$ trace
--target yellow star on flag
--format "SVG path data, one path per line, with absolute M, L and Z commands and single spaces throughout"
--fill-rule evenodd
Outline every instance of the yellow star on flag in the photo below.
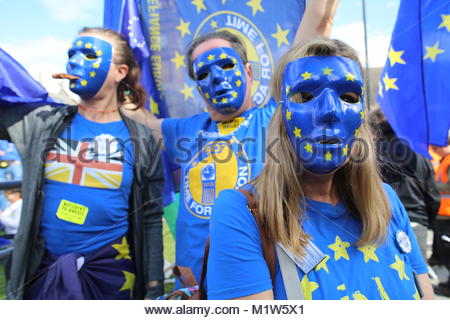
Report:
M 88 82 L 86 81 L 88 80 L 82 80 L 81 83 L 82 86 L 86 86 Z
M 311 78 L 312 75 L 313 74 L 306 71 L 300 75 L 303 77 L 303 80 L 306 80 Z
M 305 144 L 304 148 L 308 153 L 313 153 L 312 146 L 310 143 L 306 143 L 306 146 Z
M 180 24 L 175 28 L 180 31 L 181 35 L 182 39 L 183 38 L 187 35 L 191 35 L 189 28 L 191 22 L 185 22 L 181 17 L 180 20 Z
M 242 84 L 241 80 L 239 78 L 235 83 L 237 87 L 240 87 Z
M 377 262 L 379 262 L 379 260 L 375 252 L 377 248 L 378 247 L 371 245 L 366 245 L 364 246 L 356 248 L 364 254 L 364 262 L 367 263 L 371 260 L 373 260 Z
M 150 109 L 153 114 L 157 114 L 161 113 L 159 111 L 159 106 L 157 102 L 156 101 L 155 102 L 151 96 L 150 99 Z
M 334 251 L 334 258 L 336 261 L 342 258 L 347 259 L 345 260 L 350 260 L 347 252 L 347 248 L 350 246 L 350 242 L 342 241 L 339 236 L 336 236 L 335 241 L 335 242 L 327 247 Z
M 200 13 L 201 10 L 206 10 L 206 7 L 204 3 L 204 0 L 194 0 L 190 3 L 193 4 L 195 7 L 196 5 L 197 13 Z
M 406 274 L 404 269 L 405 265 L 404 261 L 400 259 L 396 254 L 395 256 L 395 262 L 390 265 L 390 269 L 391 268 L 397 271 L 399 276 L 400 280 L 407 279 L 405 280 L 410 280 L 408 276 Z
M 312 300 L 312 293 L 319 287 L 318 283 L 310 281 L 309 280 L 307 276 L 308 275 L 304 275 L 301 281 L 301 286 L 305 300 Z
M 438 27 L 438 29 L 441 28 L 446 27 L 448 32 L 450 32 L 450 15 L 441 14 L 442 22 Z
M 213 29 L 217 29 L 218 28 L 218 24 L 217 21 L 213 20 L 212 19 L 210 25 Z
M 301 138 L 301 129 L 300 129 L 297 127 L 296 126 L 293 132 L 294 134 L 297 138 Z
M 122 274 L 123 272 L 125 278 L 125 282 L 124 283 L 120 289 L 120 291 L 129 290 L 130 290 L 130 297 L 132 297 L 133 289 L 135 281 L 135 274 L 126 271 L 122 271 Z
M 317 272 L 322 269 L 326 271 L 326 273 L 330 273 L 329 272 L 326 262 L 327 263 L 330 258 L 330 256 L 326 254 L 324 258 L 323 257 L 322 261 L 313 269 Z
M 190 98 L 194 98 L 193 91 L 195 87 L 191 87 L 184 83 L 184 88 L 178 91 L 184 95 L 184 100 L 188 100 Z
M 431 58 L 432 62 L 435 62 L 437 55 L 442 53 L 445 51 L 440 49 L 439 48 L 439 41 L 437 41 L 433 47 L 425 46 L 427 52 L 425 56 L 424 55 L 424 60 L 429 58 L 430 60 Z
M 98 50 L 95 51 L 97 55 L 98 56 L 100 57 L 101 56 L 103 52 L 100 50 Z
M 238 95 L 239 94 L 235 91 L 232 91 L 231 94 L 233 98 L 236 98 Z
M 92 44 L 91 43 L 87 43 L 86 45 L 85 43 L 85 48 L 89 49 L 92 48 Z
M 180 67 L 185 67 L 184 55 L 179 54 L 179 52 L 177 51 L 175 51 L 175 57 L 170 60 L 174 63 L 175 63 L 177 71 Z
M 399 89 L 395 83 L 397 80 L 397 78 L 389 78 L 387 72 L 383 78 L 384 86 L 386 91 L 389 91 L 387 90 L 392 89 L 399 90 Z
M 262 0 L 252 0 L 248 2 L 247 1 L 246 5 L 252 8 L 252 15 L 255 16 L 258 11 L 263 12 L 264 12 L 264 10 L 261 4 Z
M 96 73 L 97 72 L 93 71 L 89 73 L 90 77 L 95 77 Z
M 404 51 L 395 51 L 392 46 L 391 46 L 388 53 L 388 57 L 390 61 L 390 65 L 391 67 L 395 65 L 395 63 L 403 64 L 407 64 L 406 63 L 401 57 L 404 53 Z
M 348 151 L 349 151 L 348 145 L 346 145 L 343 149 L 343 155 L 346 156 L 348 155 Z
M 347 81 L 352 81 L 353 83 L 355 79 L 355 75 L 352 74 L 352 73 L 347 73 L 345 76 Z
M 331 161 L 332 159 L 332 155 L 329 150 L 325 155 L 325 160 L 327 161 Z
M 286 110 L 286 118 L 287 120 L 291 120 L 291 118 L 292 112 L 291 112 L 288 110 Z
M 215 56 L 211 54 L 210 55 L 209 54 L 207 58 L 209 62 L 210 61 L 211 61 L 215 59 Z
M 332 71 L 333 71 L 335 70 L 327 67 L 323 69 L 321 70 L 323 70 L 323 74 L 326 75 L 332 75 Z
M 117 260 L 124 259 L 130 259 L 131 261 L 131 258 L 129 254 L 129 246 L 127 242 L 127 240 L 125 236 L 122 237 L 122 241 L 120 244 L 116 244 L 112 245 L 113 248 L 119 252 L 119 254 L 113 259 Z
M 289 41 L 287 40 L 287 36 L 289 32 L 289 29 L 283 30 L 279 24 L 277 24 L 277 32 L 270 35 L 277 40 L 277 48 L 279 48 L 283 43 L 287 45 L 289 45 Z
M 78 41 L 77 41 L 76 45 L 79 46 L 80 46 L 84 43 L 80 40 Z
M 94 68 L 98 69 L 100 66 L 98 62 L 97 62 L 93 64 L 93 68 Z

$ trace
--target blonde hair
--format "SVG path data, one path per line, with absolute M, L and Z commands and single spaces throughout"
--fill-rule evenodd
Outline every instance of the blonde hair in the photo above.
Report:
M 279 105 L 272 118 L 268 131 L 268 145 L 272 146 L 271 152 L 276 158 L 268 156 L 264 168 L 259 176 L 252 181 L 256 194 L 260 217 L 263 227 L 269 237 L 298 253 L 303 254 L 305 245 L 310 237 L 302 228 L 302 224 L 305 214 L 305 196 L 302 185 L 301 174 L 301 166 L 288 138 L 283 121 L 281 108 Z M 349 159 L 344 165 L 335 172 L 333 179 L 333 186 L 350 214 L 361 221 L 362 231 L 356 245 L 363 245 L 371 243 L 384 241 L 391 216 L 390 207 L 380 178 L 373 146 L 367 126 L 364 122 L 357 137 L 358 139 L 353 145 Z M 276 100 L 280 102 L 280 95 L 283 71 L 289 62 L 305 56 L 341 56 L 351 58 L 360 65 L 357 55 L 353 49 L 339 40 L 315 39 L 303 44 L 295 46 L 282 57 L 272 79 L 272 94 Z

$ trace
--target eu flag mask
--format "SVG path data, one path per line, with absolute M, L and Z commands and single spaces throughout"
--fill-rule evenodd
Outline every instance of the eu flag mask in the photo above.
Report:
M 246 82 L 245 67 L 239 55 L 234 49 L 227 47 L 222 47 L 209 50 L 197 57 L 193 64 L 194 72 L 197 80 L 197 84 L 202 94 L 207 100 L 212 107 L 222 114 L 230 114 L 235 112 L 240 109 L 245 99 L 246 87 Z
M 283 119 L 288 136 L 300 162 L 303 168 L 313 173 L 320 174 L 332 173 L 342 165 L 350 154 L 350 149 L 364 118 L 363 89 L 363 78 L 358 64 L 351 59 L 337 56 L 309 56 L 288 63 L 283 74 L 282 93 L 282 105 Z
M 107 77 L 112 61 L 112 44 L 96 37 L 88 36 L 82 36 L 75 39 L 72 46 L 68 51 L 69 60 L 66 66 L 66 69 L 68 74 L 80 77 L 79 79 L 70 81 L 69 89 L 83 98 L 92 98 L 99 91 Z

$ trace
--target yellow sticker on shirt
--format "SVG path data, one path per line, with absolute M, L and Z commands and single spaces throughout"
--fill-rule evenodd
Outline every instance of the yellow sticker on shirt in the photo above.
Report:
M 59 219 L 77 224 L 83 225 L 86 219 L 88 212 L 89 208 L 85 206 L 65 200 L 61 200 L 56 214 Z
M 235 130 L 241 125 L 245 118 L 243 117 L 236 117 L 234 119 L 218 123 L 218 129 L 221 135 L 226 135 L 230 134 Z

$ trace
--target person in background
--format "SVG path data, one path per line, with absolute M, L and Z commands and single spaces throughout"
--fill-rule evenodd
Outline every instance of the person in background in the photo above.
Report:
M 0 140 L 0 182 L 7 181 L 18 181 L 22 179 L 22 166 L 20 161 L 20 157 L 14 145 L 8 141 L 4 140 Z M 2 191 L 0 191 L 0 210 L 4 210 L 8 205 L 6 197 Z
M 225 190 L 220 193 L 215 204 L 211 221 L 207 281 L 208 299 L 420 299 L 420 291 L 426 299 L 434 298 L 426 266 L 413 233 L 406 211 L 394 191 L 380 180 L 372 143 L 365 123 L 364 86 L 360 63 L 355 50 L 339 40 L 316 39 L 295 46 L 282 57 L 272 79 L 272 93 L 279 104 L 271 121 L 268 133 L 268 144 L 274 143 L 261 174 L 245 188 L 254 194 L 257 210 L 251 213 L 245 196 L 238 190 Z M 276 267 L 271 269 L 263 254 L 262 239 L 273 241 L 276 251 Z M 290 272 L 282 267 L 291 265 Z M 274 270 L 273 278 L 269 270 Z
M 8 190 L 4 192 L 10 204 L 6 209 L 0 212 L 0 223 L 4 225 L 5 233 L 8 236 L 14 236 L 16 233 L 19 225 L 21 214 L 22 206 L 22 202 L 21 191 L 18 189 L 14 189 L 12 190 Z
M 432 164 L 428 159 L 412 150 L 406 141 L 397 137 L 383 113 L 381 109 L 376 109 L 369 114 L 369 123 L 373 134 L 375 138 L 375 142 L 379 164 L 383 181 L 393 187 L 405 208 L 411 221 L 411 225 L 417 238 L 423 257 L 427 259 L 427 235 L 428 229 L 431 229 L 438 212 L 440 203 L 440 195 L 435 180 L 435 176 Z
M 7 298 L 12 299 L 131 299 L 153 298 L 163 294 L 162 201 L 163 173 L 158 148 L 150 129 L 121 114 L 120 107 L 127 99 L 142 109 L 145 103 L 146 92 L 139 84 L 140 71 L 128 43 L 119 33 L 103 28 L 83 28 L 68 50 L 67 74 L 57 75 L 70 80 L 70 89 L 81 97 L 79 106 L 41 106 L 29 112 L 29 108 L 19 106 L 2 108 L 0 120 L 0 138 L 13 141 L 25 162 L 22 188 L 23 200 L 21 221 L 15 238 L 10 277 L 7 281 Z

